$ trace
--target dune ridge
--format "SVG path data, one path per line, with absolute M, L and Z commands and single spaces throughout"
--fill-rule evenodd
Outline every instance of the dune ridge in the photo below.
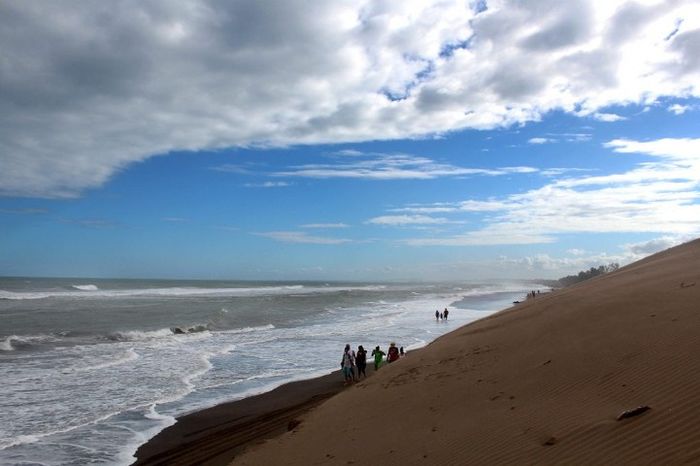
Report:
M 533 299 L 452 332 L 348 390 L 341 392 L 298 419 L 302 422 L 291 431 L 249 449 L 234 459 L 232 465 L 393 464 L 679 464 L 700 463 L 700 437 L 696 432 L 700 417 L 700 239 L 649 257 L 603 276 Z M 618 420 L 621 413 L 639 407 L 651 408 L 638 415 Z

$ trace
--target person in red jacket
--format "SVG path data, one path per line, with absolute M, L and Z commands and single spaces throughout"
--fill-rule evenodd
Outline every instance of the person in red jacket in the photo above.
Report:
M 387 357 L 387 362 L 391 363 L 399 359 L 399 351 L 394 342 L 391 342 L 388 350 Z

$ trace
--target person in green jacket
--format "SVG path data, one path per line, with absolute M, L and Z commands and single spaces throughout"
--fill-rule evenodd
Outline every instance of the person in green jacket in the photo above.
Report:
M 378 369 L 382 363 L 383 357 L 385 354 L 384 352 L 380 350 L 380 346 L 376 346 L 376 347 L 372 352 L 371 354 L 374 358 L 374 366 L 375 370 L 379 370 Z

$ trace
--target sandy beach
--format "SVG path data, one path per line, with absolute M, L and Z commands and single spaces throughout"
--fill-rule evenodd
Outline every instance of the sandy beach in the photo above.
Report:
M 700 438 L 695 434 L 700 415 L 700 332 L 700 239 L 655 255 L 604 276 L 530 300 L 452 332 L 344 391 L 338 374 L 299 383 L 297 395 L 285 394 L 285 386 L 256 402 L 251 399 L 210 409 L 181 419 L 138 451 L 143 464 L 157 464 L 160 458 L 171 464 L 219 464 L 233 457 L 232 465 L 315 464 L 682 464 L 700 463 Z M 202 453 L 214 442 L 223 445 L 214 459 L 171 454 L 184 448 Z M 256 430 L 265 415 L 276 420 L 276 428 Z M 235 418 L 254 419 L 253 424 L 237 423 Z M 159 457 L 152 447 L 164 448 Z

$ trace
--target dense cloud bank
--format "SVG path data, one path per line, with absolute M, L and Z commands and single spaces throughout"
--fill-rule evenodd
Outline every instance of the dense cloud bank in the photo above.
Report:
M 664 96 L 700 96 L 700 8 L 695 1 L 627 2 L 623 1 L 553 0 L 468 2 L 422 1 L 189 1 L 147 1 L 121 0 L 107 2 L 26 0 L 0 3 L 0 165 L 0 195 L 65 197 L 99 185 L 127 164 L 167 151 L 354 141 L 414 137 L 468 128 L 490 128 L 530 121 L 553 109 L 613 121 L 617 116 L 603 110 L 612 104 L 651 103 Z

